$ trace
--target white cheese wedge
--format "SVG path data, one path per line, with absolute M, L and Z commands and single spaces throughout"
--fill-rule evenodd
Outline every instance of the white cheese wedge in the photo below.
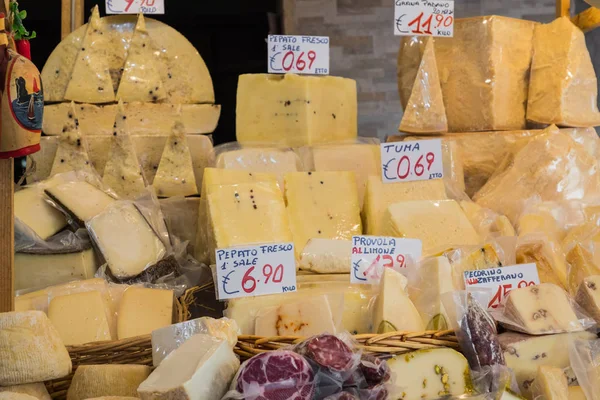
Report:
M 120 102 L 115 122 L 114 133 L 113 131 L 112 142 L 104 168 L 103 181 L 106 185 L 115 191 L 119 197 L 127 199 L 134 199 L 143 192 L 146 185 L 144 176 L 142 172 L 134 146 L 128 131 L 126 118 L 123 104 Z
M 542 398 L 546 400 L 567 400 L 569 399 L 567 378 L 561 368 L 548 366 L 540 366 L 538 369 L 535 381 L 532 388 L 535 398 Z
M 122 339 L 150 334 L 154 330 L 171 325 L 173 317 L 174 295 L 172 290 L 158 289 L 153 289 L 133 286 L 125 290 L 120 302 L 117 321 L 118 339 Z
M 451 395 L 461 395 L 469 392 L 471 384 L 468 362 L 464 356 L 453 349 L 445 348 L 426 349 L 396 356 L 387 361 L 392 373 L 396 378 L 389 398 L 408 400 L 429 400 Z
M 115 100 L 113 84 L 110 71 L 109 56 L 106 51 L 111 47 L 106 43 L 110 40 L 106 32 L 106 25 L 100 18 L 98 8 L 95 7 L 89 20 L 86 32 L 81 44 L 65 94 L 64 99 L 86 103 L 107 103 Z
M 169 355 L 138 388 L 139 397 L 143 400 L 175 399 L 188 400 L 200 399 L 205 400 L 220 400 L 226 392 L 230 383 L 239 367 L 239 361 L 226 341 L 216 339 L 207 335 L 199 334 L 193 336 L 180 347 Z
M 313 238 L 309 240 L 307 244 L 302 251 L 297 264 L 299 269 L 316 273 L 331 274 L 341 273 L 346 274 L 350 273 L 351 262 L 352 244 L 351 240 L 342 240 Z
M 447 258 L 442 256 L 423 260 L 419 265 L 417 270 L 409 277 L 408 294 L 410 299 L 419 313 L 425 325 L 425 330 L 442 330 L 449 329 L 449 323 L 448 316 L 443 306 L 441 297 L 444 293 L 453 291 L 452 268 Z
M 77 113 L 76 113 L 73 101 L 64 116 L 63 123 L 61 128 L 59 142 L 50 173 L 51 176 L 61 173 L 72 171 L 81 171 L 89 173 L 93 175 L 95 172 L 88 155 L 88 144 L 85 137 L 81 133 L 79 129 L 79 122 Z
M 53 324 L 56 328 L 65 346 L 79 345 L 87 343 L 108 340 L 112 340 L 109 322 L 111 315 L 104 298 L 101 292 L 97 291 L 84 292 L 61 296 L 54 297 L 49 304 L 48 316 Z
M 91 236 L 99 248 L 113 275 L 120 279 L 134 277 L 163 258 L 166 253 L 166 248 L 149 223 L 132 202 L 126 201 L 119 201 L 112 204 L 101 213 L 86 223 Z
M 12 312 L 0 314 L 0 386 L 4 386 L 40 382 L 64 377 L 71 373 L 72 365 L 70 357 L 55 328 L 45 314 L 39 311 L 28 311 L 26 312 Z
M 14 385 L 15 386 L 0 387 L 0 392 L 8 392 L 24 394 L 31 396 L 39 400 L 51 400 L 51 398 L 46 387 L 43 383 L 30 383 L 32 384 Z
M 42 240 L 46 240 L 51 236 L 58 232 L 68 224 L 63 214 L 46 202 L 42 186 L 36 186 L 22 189 L 14 193 L 14 216 L 34 231 Z
M 598 322 L 600 322 L 600 275 L 586 277 L 579 287 L 576 297 L 577 303 L 592 317 Z
M 136 397 L 137 389 L 140 384 L 149 376 L 151 371 L 150 367 L 142 365 L 127 365 L 110 364 L 106 365 L 83 365 L 78 367 L 74 375 L 70 386 L 67 392 L 67 400 L 81 400 L 104 396 L 117 396 Z
M 75 220 L 75 222 L 82 226 L 88 221 L 105 210 L 110 205 L 115 201 L 111 196 L 88 183 L 84 181 L 75 181 L 66 183 L 46 189 L 45 193 L 62 209 Z
M 175 123 L 173 130 L 167 141 L 152 185 L 155 187 L 158 197 L 187 196 L 196 195 L 198 194 L 191 154 L 183 128 L 182 123 Z
M 584 329 L 582 324 L 572 307 L 569 299 L 564 290 L 554 284 L 546 283 L 542 284 L 518 289 L 511 291 L 506 302 L 505 308 L 506 308 L 505 314 L 511 319 L 513 325 L 517 326 L 531 334 L 536 334 L 570 332 L 576 332 Z
M 143 102 L 156 102 L 165 99 L 167 96 L 158 68 L 160 61 L 160 51 L 150 36 L 146 26 L 143 14 L 139 14 L 132 39 L 130 42 L 126 60 L 123 72 L 116 95 L 117 100 L 128 102 L 138 101 Z
M 91 247 L 86 249 L 68 249 L 61 252 L 27 251 L 15 253 L 14 259 L 15 285 L 15 290 L 46 287 L 63 283 L 79 279 L 92 279 L 98 267 L 94 251 Z
M 322 333 L 336 334 L 336 329 L 333 319 L 332 311 L 327 296 L 323 295 L 293 303 L 284 304 L 279 306 L 261 310 L 257 316 L 255 322 L 255 334 L 261 336 L 269 337 L 274 336 L 295 336 L 308 337 Z
M 208 317 L 203 317 L 183 322 L 152 331 L 153 365 L 156 367 L 172 352 L 178 348 L 191 337 L 197 334 L 207 334 L 218 339 L 224 340 L 233 348 L 238 340 L 239 329 L 235 320 L 226 318 L 215 319 Z
M 375 303 L 374 318 L 373 326 L 378 333 L 382 333 L 394 331 L 420 331 L 424 329 L 423 321 L 417 310 L 404 290 L 407 284 L 406 278 L 398 272 L 390 268 L 384 268 L 383 275 L 380 282 L 380 291 Z
M 507 366 L 513 370 L 518 385 L 523 395 L 527 397 L 531 396 L 532 384 L 536 381 L 537 370 L 539 366 L 548 366 L 560 368 L 564 370 L 570 369 L 569 348 L 569 344 L 571 340 L 580 339 L 588 340 L 595 339 L 596 335 L 591 332 L 582 332 L 558 334 L 552 335 L 534 336 L 513 332 L 506 332 L 497 336 L 503 351 Z M 571 384 L 575 379 L 572 373 L 566 376 Z

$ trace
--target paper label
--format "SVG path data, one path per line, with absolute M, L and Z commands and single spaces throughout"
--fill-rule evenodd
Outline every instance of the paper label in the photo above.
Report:
M 395 0 L 394 34 L 397 36 L 428 36 L 453 37 L 454 12 L 454 1 L 403 0 Z
M 106 13 L 109 14 L 164 14 L 165 12 L 164 0 L 106 0 Z
M 404 182 L 422 180 L 443 179 L 443 170 L 442 149 L 441 139 L 431 139 L 433 140 L 407 141 L 381 144 L 382 179 L 384 183 Z
M 218 294 L 220 300 L 242 297 L 291 292 L 296 291 L 296 269 L 293 243 L 275 243 L 260 245 L 234 247 L 215 250 L 218 286 Z
M 488 308 L 496 308 L 500 305 L 511 290 L 524 287 L 536 285 L 540 284 L 537 268 L 535 263 L 531 263 L 512 266 L 479 270 L 464 271 L 465 288 L 487 288 L 492 289 L 490 293 L 491 297 L 488 303 Z
M 306 74 L 327 75 L 329 72 L 329 37 L 318 36 L 268 35 L 268 73 L 285 73 Z
M 422 240 L 387 237 L 361 235 L 352 237 L 351 276 L 351 283 L 362 283 L 375 284 L 379 282 L 384 268 L 392 268 L 406 276 L 409 268 L 414 268 L 422 256 Z

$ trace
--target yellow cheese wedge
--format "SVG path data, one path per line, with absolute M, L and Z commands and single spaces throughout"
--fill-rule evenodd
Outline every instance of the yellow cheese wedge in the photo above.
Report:
M 71 384 L 67 392 L 67 400 L 82 400 L 95 397 L 114 396 L 137 397 L 137 388 L 150 374 L 151 370 L 149 366 L 127 364 L 123 365 L 113 364 L 114 365 L 83 365 L 76 370 Z
M 577 303 L 584 309 L 586 313 L 597 321 L 600 321 L 600 275 L 593 275 L 585 278 L 579 287 L 576 296 Z
M 571 400 L 587 400 L 585 394 L 580 386 L 569 386 L 568 389 L 568 399 Z
M 149 334 L 156 329 L 171 325 L 173 316 L 173 303 L 174 299 L 172 290 L 142 288 L 140 287 L 130 287 L 124 292 L 119 306 L 117 326 L 118 330 L 118 338 L 121 339 Z
M 393 331 L 420 331 L 424 329 L 423 321 L 419 313 L 404 290 L 407 285 L 406 278 L 398 272 L 390 268 L 384 268 L 383 274 L 380 284 L 380 291 L 375 304 L 375 309 L 373 317 L 373 325 L 378 334 Z

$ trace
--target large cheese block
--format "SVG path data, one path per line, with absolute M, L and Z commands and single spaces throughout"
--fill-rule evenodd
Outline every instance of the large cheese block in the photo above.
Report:
M 177 399 L 188 400 L 200 399 L 205 400 L 220 400 L 226 392 L 229 385 L 240 365 L 239 361 L 226 341 L 216 339 L 207 335 L 199 334 L 193 336 L 180 347 L 169 355 L 138 388 L 139 397 L 143 400 Z
M 566 293 L 559 287 L 550 283 L 543 283 L 538 285 L 516 289 L 510 292 L 505 305 L 506 310 L 505 314 L 510 316 L 513 325 L 530 334 L 541 334 L 550 333 L 573 332 L 582 331 L 584 327 L 575 312 Z
M 457 202 L 453 200 L 432 201 L 424 200 L 415 200 L 398 202 L 389 206 L 384 214 L 382 231 L 383 235 L 395 237 L 421 239 L 423 246 L 423 256 L 439 253 L 456 245 L 476 245 L 480 243 L 481 239 L 467 218 Z
M 167 135 L 176 119 L 179 105 L 164 103 L 145 103 L 134 102 L 125 104 L 125 112 L 128 119 L 128 124 L 131 135 Z M 117 111 L 117 104 L 105 105 L 77 104 L 77 111 L 80 124 L 80 131 L 85 135 L 113 135 L 113 125 Z M 220 115 L 220 105 L 208 104 L 182 104 L 181 109 L 181 120 L 186 134 L 197 134 L 212 133 L 216 128 Z M 65 122 L 65 110 L 69 108 L 69 103 L 48 104 L 44 108 L 44 117 L 42 129 L 46 135 L 60 135 Z
M 526 122 L 525 116 L 529 77 L 529 71 L 532 55 L 532 40 L 535 22 L 527 21 L 497 16 L 486 16 L 454 20 L 454 37 L 435 40 L 435 52 L 448 124 L 449 132 L 456 132 L 494 130 L 513 130 L 525 128 Z
M 351 240 L 343 240 L 314 238 L 309 240 L 303 249 L 298 260 L 297 265 L 300 270 L 326 274 L 341 273 L 347 274 L 350 273 L 351 263 L 352 244 Z
M 363 209 L 365 228 L 365 232 L 371 235 L 381 235 L 383 227 L 383 218 L 387 208 L 392 204 L 400 201 L 419 200 L 443 200 L 447 199 L 443 181 L 439 180 L 418 181 L 397 183 L 383 183 L 381 177 L 370 176 L 368 177 Z
M 124 293 L 119 304 L 117 326 L 119 340 L 149 334 L 156 329 L 162 328 L 171 324 L 173 318 L 174 296 L 172 290 L 144 288 L 135 286 L 127 289 Z
M 448 315 L 442 303 L 442 294 L 453 291 L 452 268 L 447 258 L 443 256 L 422 260 L 417 270 L 409 276 L 408 295 L 414 306 L 419 313 L 424 324 L 426 330 L 444 330 L 449 328 L 449 324 Z
M 184 133 L 182 124 L 179 122 L 175 122 L 164 149 L 152 184 L 156 190 L 158 197 L 186 196 L 197 195 L 198 191 L 196 182 L 191 153 Z
M 368 177 L 381 177 L 380 147 L 376 144 L 332 144 L 332 145 L 313 146 L 304 153 L 304 167 L 316 171 L 350 171 L 355 173 L 359 199 L 361 209 L 364 201 Z
M 255 321 L 255 334 L 259 336 L 269 337 L 276 336 L 295 336 L 308 337 L 326 332 L 332 334 L 336 334 L 336 327 L 334 323 L 333 312 L 326 295 L 321 295 L 310 299 L 306 299 L 293 303 L 288 303 L 278 306 L 264 309 L 259 312 Z M 338 312 L 342 310 L 334 310 Z
M 89 103 L 107 103 L 115 100 L 115 88 L 110 69 L 121 60 L 115 60 L 115 55 L 107 53 L 111 46 L 106 24 L 100 18 L 98 7 L 94 7 L 78 53 L 64 95 L 63 99 Z
M 526 396 L 531 396 L 532 384 L 536 381 L 537 370 L 539 366 L 549 366 L 559 368 L 565 370 L 570 367 L 569 352 L 569 344 L 571 340 L 581 339 L 590 340 L 596 338 L 596 334 L 585 332 L 567 333 L 552 335 L 534 336 L 513 332 L 506 332 L 497 336 L 503 350 L 507 366 L 513 370 L 517 382 L 522 393 Z M 570 384 L 575 379 L 571 372 L 568 378 Z
M 353 235 L 360 235 L 362 231 L 358 198 L 354 173 L 353 172 L 300 172 L 285 174 L 285 194 L 290 223 L 290 227 L 294 242 L 296 253 L 298 257 L 310 239 L 316 238 L 327 239 L 350 240 Z
M 293 239 L 289 228 L 287 212 L 281 191 L 275 182 L 257 182 L 255 183 L 244 183 L 229 185 L 213 185 L 207 196 L 209 225 L 210 223 L 210 258 L 214 259 L 214 249 L 250 244 L 281 242 L 288 242 Z
M 387 361 L 392 373 L 396 378 L 389 398 L 409 400 L 431 400 L 450 395 L 456 396 L 470 393 L 471 387 L 469 367 L 466 358 L 455 350 L 448 348 L 440 348 L 436 349 L 425 349 L 395 356 Z
M 407 37 L 402 40 L 398 58 L 398 85 L 404 111 L 399 128 L 400 132 L 423 133 L 439 133 L 448 131 L 448 125 L 434 48 L 434 38 Z
M 86 248 L 66 248 L 60 251 L 39 250 L 35 249 L 28 249 L 15 253 L 14 262 L 15 290 L 46 287 L 63 283 L 79 279 L 88 279 L 93 278 L 98 266 L 94 250 L 90 247 Z
M 595 126 L 600 124 L 600 114 L 597 104 L 598 89 L 596 76 L 590 55 L 587 49 L 584 33 L 565 16 L 557 19 L 551 23 L 537 25 L 534 30 L 533 43 L 533 53 L 527 110 L 527 119 L 537 123 L 579 127 Z
M 79 345 L 87 343 L 108 340 L 112 339 L 109 325 L 110 317 L 110 310 L 108 309 L 101 292 L 97 291 L 84 292 L 61 296 L 57 296 L 52 299 L 49 304 L 48 316 L 53 324 L 56 328 L 64 344 L 68 346 Z
M 131 365 L 129 364 L 121 365 L 116 364 L 108 365 L 85 365 L 79 366 L 73 377 L 71 384 L 67 392 L 67 400 L 81 400 L 98 397 L 107 396 L 114 396 L 137 397 L 137 387 L 149 376 L 151 371 L 150 367 L 142 365 Z
M 87 182 L 83 181 L 74 181 L 47 188 L 45 191 L 46 195 L 51 199 L 67 214 L 78 224 L 83 227 L 85 223 L 102 212 L 116 200 L 106 193 Z
M 14 216 L 30 228 L 44 241 L 59 231 L 67 225 L 67 221 L 62 213 L 53 207 L 45 200 L 44 191 L 44 186 L 40 185 L 33 187 L 24 188 L 14 193 Z
M 473 198 L 482 207 L 489 208 L 508 217 L 513 224 L 517 223 L 519 217 L 524 210 L 528 199 L 533 198 L 545 201 L 579 200 L 588 196 L 592 196 L 600 191 L 600 181 L 598 171 L 597 160 L 588 153 L 585 148 L 576 142 L 568 135 L 558 131 L 555 126 L 548 127 L 545 133 L 533 137 L 516 155 L 508 168 L 489 180 L 486 184 Z M 507 191 L 506 187 L 510 187 L 511 191 Z
M 532 392 L 536 398 L 540 397 L 549 400 L 569 400 L 569 395 L 567 379 L 562 369 L 560 368 L 548 366 L 540 366 L 538 369 L 535 381 L 532 387 Z
M 398 272 L 390 268 L 384 268 L 380 284 L 380 291 L 376 300 L 373 316 L 373 325 L 378 333 L 383 333 L 397 331 L 421 331 L 425 327 L 419 313 L 405 291 L 407 285 L 406 278 Z
M 277 175 L 280 187 L 283 188 L 284 184 L 283 178 L 285 173 L 303 171 L 299 156 L 291 149 L 266 147 L 242 147 L 240 149 L 220 152 L 219 148 L 214 150 L 219 153 L 216 159 L 216 167 L 228 169 L 241 170 L 258 173 L 271 173 Z
M 2 387 L 0 387 L 0 393 L 4 392 L 8 392 L 24 394 L 31 396 L 39 400 L 52 400 L 48 392 L 48 391 L 43 383 L 31 383 L 29 384 L 17 385 Z
M 86 224 L 91 236 L 104 258 L 114 276 L 121 279 L 134 277 L 163 258 L 166 253 L 166 248 L 152 227 L 133 202 L 125 201 L 118 201 L 110 205 L 101 213 L 90 220 Z
M 115 121 L 114 131 L 111 140 L 111 144 L 106 163 L 103 170 L 103 180 L 104 184 L 111 188 L 119 197 L 127 199 L 133 199 L 140 195 L 144 190 L 146 183 L 134 146 L 128 131 L 127 122 L 123 105 L 120 101 Z
M 356 80 L 330 76 L 325 77 L 303 76 L 292 74 L 279 75 L 261 74 L 244 74 L 239 76 L 237 95 L 236 130 L 237 140 L 243 144 L 249 143 L 276 144 L 293 147 L 345 140 L 351 140 L 357 138 L 357 105 Z
M 600 321 L 600 275 L 593 275 L 595 276 L 590 276 L 584 279 L 578 289 L 576 296 L 577 303 L 584 309 L 587 314 L 596 320 L 596 322 Z
M 70 356 L 63 344 L 58 333 L 46 315 L 39 311 L 29 311 L 25 312 L 12 312 L 0 314 L 0 385 L 5 386 L 39 382 L 63 377 L 69 374 L 72 368 Z

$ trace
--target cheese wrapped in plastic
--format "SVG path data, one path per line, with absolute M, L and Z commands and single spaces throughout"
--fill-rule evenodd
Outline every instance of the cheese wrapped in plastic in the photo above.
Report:
M 567 279 L 568 289 L 571 294 L 575 295 L 585 279 L 593 275 L 600 275 L 600 229 L 595 223 L 589 222 L 572 228 L 568 233 L 562 243 L 563 250 L 566 256 L 568 275 Z
M 544 201 L 579 200 L 598 195 L 600 188 L 600 181 L 597 161 L 586 152 L 585 148 L 580 145 L 567 135 L 559 132 L 555 126 L 551 126 L 541 135 L 535 137 L 516 154 L 512 163 L 506 170 L 489 180 L 486 184 L 473 198 L 475 202 L 483 207 L 488 208 L 505 215 L 515 224 L 523 211 L 528 200 L 537 199 Z
M 525 110 L 532 50 L 532 40 L 535 22 L 496 16 L 455 19 L 454 37 L 435 40 L 435 51 L 448 123 L 449 132 L 457 132 L 495 130 L 512 130 L 525 128 Z
M 600 339 L 590 340 L 578 339 L 572 340 L 569 344 L 569 355 L 571 366 L 579 384 L 585 395 L 585 398 L 589 400 L 596 400 L 600 399 Z
M 496 243 L 491 242 L 481 246 L 463 246 L 445 252 L 444 255 L 449 261 L 451 266 L 452 284 L 455 290 L 465 290 L 464 277 L 464 272 L 468 271 L 498 268 L 508 264 L 502 248 Z
M 398 55 L 398 87 L 404 112 L 399 128 L 400 132 L 424 133 L 433 133 L 448 132 L 448 127 L 434 48 L 434 39 L 430 37 L 403 37 Z
M 342 273 L 346 274 L 350 273 L 351 263 L 352 244 L 351 240 L 343 240 L 312 238 L 303 248 L 297 263 L 300 270 L 327 274 Z
M 482 207 L 468 200 L 464 200 L 460 202 L 461 208 L 478 233 L 483 238 L 488 238 L 502 236 L 515 236 L 515 230 L 511 223 L 506 216 L 498 214 L 491 210 Z
M 584 34 L 579 28 L 572 23 L 569 17 L 565 16 L 557 19 L 549 24 L 540 24 L 535 27 L 533 39 L 533 55 L 527 109 L 527 119 L 532 122 L 577 127 L 595 126 L 600 124 L 600 114 L 597 104 L 598 93 L 596 76 L 590 55 L 587 49 Z
M 539 278 L 541 283 L 551 283 L 557 285 L 563 289 L 567 289 L 567 266 L 564 253 L 560 243 L 551 237 L 546 235 L 542 232 L 534 233 L 519 237 L 517 244 L 516 255 L 516 260 L 518 264 L 536 263 Z

